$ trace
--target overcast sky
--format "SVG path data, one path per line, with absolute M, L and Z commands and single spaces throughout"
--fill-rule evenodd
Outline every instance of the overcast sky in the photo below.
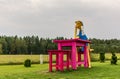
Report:
M 58 36 L 61 36 L 69 38 L 73 38 L 74 32 L 75 21 L 77 20 L 81 20 L 83 22 L 84 26 L 84 31 L 89 38 L 94 38 L 107 39 L 116 38 L 120 39 L 120 0 L 0 0 L 0 35 L 15 36 L 15 35 L 22 36 L 26 36 L 39 35 L 37 36 L 46 38 L 47 37 L 54 38 Z

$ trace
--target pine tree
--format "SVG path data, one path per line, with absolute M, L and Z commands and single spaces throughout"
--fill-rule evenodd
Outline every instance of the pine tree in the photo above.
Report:
M 112 53 L 111 62 L 111 64 L 115 64 L 116 66 L 117 62 L 117 57 L 115 53 Z

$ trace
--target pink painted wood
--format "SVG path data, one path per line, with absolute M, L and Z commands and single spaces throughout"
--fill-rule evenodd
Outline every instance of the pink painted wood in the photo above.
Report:
M 88 62 L 87 64 L 88 60 L 87 57 L 88 59 L 87 54 L 87 45 L 86 44 L 91 42 L 87 40 L 75 39 L 69 39 L 67 40 L 53 40 L 55 41 L 53 42 L 58 44 L 58 50 L 62 50 L 62 47 L 67 47 L 67 46 L 71 47 L 71 52 L 72 50 L 71 55 L 71 61 L 72 69 L 76 69 L 75 70 L 77 69 L 77 65 L 80 65 L 80 63 L 84 63 L 84 67 L 88 67 Z M 76 52 L 77 52 L 76 48 L 80 46 L 83 46 L 84 48 L 84 53 L 83 51 L 84 55 L 84 61 L 83 62 L 79 61 L 77 63 L 76 58 Z
M 52 68 L 55 67 L 56 67 L 56 71 L 57 70 L 63 71 L 63 67 L 66 66 L 68 70 L 69 68 L 70 63 L 69 65 L 70 53 L 72 52 L 68 50 L 48 50 L 49 54 L 49 72 L 52 72 Z M 56 55 L 56 64 L 53 64 L 52 62 L 53 60 L 52 55 Z M 66 55 L 67 57 L 66 63 L 64 63 L 64 57 L 62 56 Z
M 81 54 L 83 53 L 78 52 L 78 62 L 81 62 Z M 78 66 L 81 66 L 81 64 L 78 64 Z

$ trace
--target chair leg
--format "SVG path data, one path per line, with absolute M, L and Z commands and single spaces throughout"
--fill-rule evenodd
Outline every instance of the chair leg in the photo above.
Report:
M 68 71 L 69 70 L 70 60 L 70 52 L 68 51 L 69 52 L 64 51 L 58 51 L 60 50 L 55 51 L 49 51 L 49 72 L 52 72 L 53 69 L 51 68 L 56 67 L 56 72 L 58 70 L 63 71 L 64 70 L 64 66 L 67 66 L 66 67 Z M 56 65 L 53 64 L 53 55 L 56 55 Z M 65 54 L 67 59 L 65 60 L 66 64 L 67 65 L 65 65 L 64 64 L 64 56 Z
M 65 54 L 67 55 L 67 70 L 69 70 L 69 62 L 70 54 L 69 53 Z
M 52 54 L 53 53 L 49 52 L 49 72 L 52 72 Z
M 56 70 L 60 70 L 58 69 L 59 61 L 59 57 L 57 52 L 56 57 Z
M 61 52 L 60 55 L 60 70 L 63 71 L 63 52 Z
M 82 61 L 81 60 L 81 55 L 82 54 L 78 53 L 78 62 Z M 82 66 L 80 65 L 82 64 L 78 65 L 78 66 Z

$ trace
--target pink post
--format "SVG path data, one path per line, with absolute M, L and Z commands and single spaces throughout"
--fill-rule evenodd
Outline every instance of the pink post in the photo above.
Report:
M 53 53 L 49 52 L 49 72 L 52 72 L 52 54 Z
M 64 59 L 60 57 L 63 57 L 61 55 L 61 51 L 58 56 L 59 58 L 58 57 L 59 61 L 58 60 L 59 64 L 58 62 L 59 66 L 59 69 L 62 70 L 62 66 L 60 65 L 62 65 L 62 61 L 60 60 Z M 58 43 L 58 50 L 62 50 L 62 48 L 60 43 Z
M 62 50 L 61 44 L 59 42 L 58 45 L 58 50 Z
M 64 62 L 63 57 L 63 52 L 60 52 L 60 62 L 61 60 L 60 65 L 60 70 L 63 71 L 63 60 Z
M 59 53 L 56 53 L 56 70 L 58 70 L 59 60 Z
M 87 46 L 85 44 L 84 49 L 84 63 L 85 61 L 84 67 L 88 68 L 86 67 L 88 67 L 87 60 Z
M 76 51 L 77 53 L 76 48 L 76 43 L 74 41 L 72 44 L 72 52 L 71 56 L 72 60 L 72 67 L 75 71 L 77 69 L 76 64 L 77 66 L 76 59 Z
M 69 71 L 69 64 L 70 52 L 68 52 L 67 55 L 67 68 Z
M 81 52 L 78 52 L 78 62 L 81 62 Z M 81 64 L 77 65 L 80 66 L 81 66 Z

